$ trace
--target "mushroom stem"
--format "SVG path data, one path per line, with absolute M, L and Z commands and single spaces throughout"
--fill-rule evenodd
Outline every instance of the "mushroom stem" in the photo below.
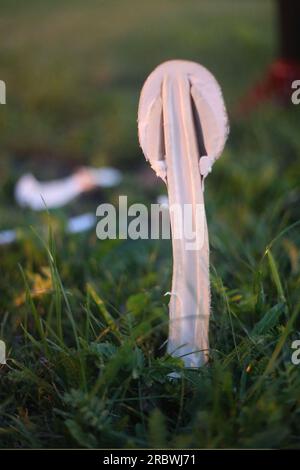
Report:
M 198 367 L 205 363 L 209 346 L 208 341 L 208 332 L 210 305 L 208 234 L 205 213 L 201 177 L 199 169 L 199 152 L 190 94 L 190 84 L 187 77 L 168 75 L 165 79 L 162 87 L 164 127 L 165 155 L 167 171 L 167 182 L 170 208 L 179 206 L 181 217 L 174 216 L 171 211 L 171 219 L 173 255 L 173 271 L 171 297 L 169 307 L 170 320 L 169 329 L 168 352 L 173 355 L 182 357 L 187 367 Z M 192 249 L 187 249 L 191 242 L 187 237 L 185 227 L 190 222 L 193 233 L 200 229 L 203 235 L 202 243 Z M 202 227 L 197 227 L 197 209 L 202 218 Z M 186 220 L 187 214 L 184 209 L 190 205 L 191 222 Z M 175 233 L 182 235 L 175 239 Z

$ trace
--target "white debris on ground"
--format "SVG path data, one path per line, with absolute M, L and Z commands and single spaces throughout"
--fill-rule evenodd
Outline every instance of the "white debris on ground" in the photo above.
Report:
M 93 228 L 96 224 L 96 218 L 94 214 L 90 213 L 85 213 L 69 218 L 66 224 L 66 233 L 75 234 L 85 232 Z M 18 229 L 7 230 L 0 231 L 0 245 L 8 245 L 14 243 L 18 238 L 17 233 Z
M 64 206 L 82 193 L 90 190 L 96 187 L 109 188 L 117 186 L 122 181 L 122 174 L 119 170 L 109 167 L 95 168 L 83 167 L 67 177 L 46 182 L 40 182 L 30 173 L 25 174 L 17 181 L 15 189 L 15 198 L 20 207 L 27 207 L 35 211 L 57 208 Z M 96 216 L 92 213 L 85 213 L 69 218 L 66 225 L 66 232 L 73 234 L 87 231 L 94 227 L 96 223 Z M 18 228 L 0 231 L 0 245 L 8 245 L 14 243 L 18 238 L 17 234 Z
M 96 223 L 96 218 L 94 214 L 90 213 L 87 213 L 76 216 L 75 216 L 69 219 L 67 224 L 66 231 L 69 233 L 79 233 L 90 230 L 90 229 L 94 227 Z
M 89 191 L 96 187 L 110 188 L 118 185 L 122 179 L 122 175 L 120 171 L 116 169 L 108 167 L 99 168 L 99 169 L 84 167 L 67 177 L 46 182 L 40 182 L 30 173 L 23 175 L 18 181 L 15 188 L 15 198 L 18 204 L 22 207 L 28 207 L 36 211 L 61 207 L 67 204 L 82 193 Z
M 13 243 L 16 240 L 17 236 L 16 231 L 14 230 L 5 230 L 0 232 L 0 245 L 5 245 Z

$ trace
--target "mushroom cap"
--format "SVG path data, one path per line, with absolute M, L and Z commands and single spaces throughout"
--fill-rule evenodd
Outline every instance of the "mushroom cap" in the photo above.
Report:
M 211 164 L 221 155 L 228 136 L 229 130 L 228 118 L 220 86 L 213 75 L 203 66 L 194 62 L 179 60 L 172 60 L 159 65 L 147 78 L 142 89 L 139 103 L 138 116 L 138 132 L 140 145 L 146 158 L 158 175 L 162 177 L 163 172 L 157 170 L 161 169 L 161 163 L 164 159 L 162 144 L 163 124 L 163 115 L 162 86 L 164 79 L 168 76 L 176 77 L 176 75 L 186 77 L 190 83 L 190 93 L 194 108 L 195 118 L 199 123 L 201 127 L 203 143 Z M 199 155 L 199 158 L 204 155 Z

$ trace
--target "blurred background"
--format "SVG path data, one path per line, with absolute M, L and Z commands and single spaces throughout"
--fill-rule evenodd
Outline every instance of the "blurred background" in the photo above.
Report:
M 266 100 L 247 112 L 238 111 L 241 101 L 279 54 L 279 40 L 277 3 L 270 0 L 87 0 L 25 0 L 0 0 L 0 79 L 6 82 L 7 105 L 0 105 L 0 231 L 18 227 L 20 236 L 15 244 L 0 246 L 0 307 L 1 333 L 9 342 L 13 357 L 22 362 L 21 352 L 24 345 L 20 330 L 27 312 L 25 284 L 19 269 L 20 264 L 29 278 L 28 285 L 40 316 L 50 322 L 53 314 L 53 279 L 47 270 L 48 259 L 43 246 L 30 227 L 47 228 L 50 220 L 55 235 L 57 263 L 75 317 L 79 323 L 85 307 L 87 283 L 92 283 L 113 317 L 128 311 L 142 316 L 158 311 L 167 322 L 167 299 L 162 298 L 171 283 L 171 245 L 165 241 L 98 241 L 94 230 L 78 235 L 65 235 L 63 227 L 68 217 L 88 210 L 94 213 L 102 201 L 117 202 L 119 194 L 128 194 L 129 202 L 156 202 L 157 195 L 165 192 L 164 185 L 155 178 L 138 145 L 137 132 L 137 109 L 140 91 L 145 79 L 158 64 L 169 59 L 186 59 L 201 63 L 213 73 L 221 85 L 230 118 L 231 132 L 224 152 L 207 180 L 205 193 L 211 246 L 212 274 L 212 346 L 226 355 L 244 333 L 241 322 L 250 330 L 264 312 L 276 305 L 297 305 L 300 282 L 298 229 L 289 231 L 274 248 L 275 268 L 262 269 L 259 262 L 271 240 L 299 219 L 300 139 L 299 134 L 300 108 L 289 102 L 282 103 Z M 123 171 L 123 182 L 113 190 L 95 189 L 61 209 L 36 213 L 28 209 L 20 209 L 14 199 L 14 185 L 23 172 L 31 172 L 41 181 L 66 176 L 81 165 L 112 166 Z M 214 426 L 216 439 L 198 437 L 203 445 L 264 445 L 299 442 L 289 414 L 280 407 L 284 400 L 277 389 L 272 392 L 273 408 L 280 410 L 272 422 L 268 407 L 253 401 L 250 416 L 259 416 L 255 424 L 242 420 L 239 438 L 226 428 L 227 416 Z M 65 441 L 60 441 L 61 425 L 53 424 L 51 410 L 45 405 L 50 430 L 48 437 L 43 435 L 39 408 L 30 408 L 34 424 L 28 435 L 21 426 L 29 406 L 25 398 L 19 408 L 5 402 L 6 413 L 19 417 L 15 423 L 18 445 L 56 445 L 60 442 L 86 444 L 73 429 Z M 159 348 L 166 336 L 166 323 L 160 331 L 155 330 L 148 346 L 150 353 L 161 354 Z M 117 425 L 128 436 L 143 435 L 141 429 L 133 430 L 140 418 L 128 407 L 129 420 L 134 425 L 128 432 L 127 423 Z M 236 324 L 237 338 L 232 338 L 228 319 L 222 319 L 228 306 Z M 14 390 L 23 379 L 16 375 L 8 379 L 9 389 Z M 195 445 L 191 432 L 177 441 L 181 445 Z M 258 370 L 259 375 L 276 342 L 275 335 Z M 76 372 L 66 380 L 65 392 L 76 385 Z M 115 442 L 108 431 L 106 442 L 99 438 L 95 443 Z M 149 404 L 141 410 L 147 417 L 153 407 Z M 294 382 L 289 397 L 296 397 L 296 386 Z M 5 443 L 12 444 L 14 437 L 9 434 Z M 28 364 L 32 362 L 35 352 L 29 354 Z M 35 397 L 35 386 L 31 385 L 30 394 Z M 67 399 L 63 409 L 72 409 Z M 201 414 L 202 423 L 212 423 Z M 8 417 L 4 427 L 11 425 Z M 90 372 L 90 381 L 96 377 Z
M 179 58 L 200 62 L 210 70 L 221 84 L 230 119 L 231 133 L 223 157 L 215 167 L 213 177 L 207 181 L 207 200 L 218 204 L 217 210 L 225 211 L 230 220 L 232 213 L 238 214 L 238 231 L 243 229 L 243 220 L 250 216 L 249 210 L 259 211 L 273 207 L 276 197 L 289 197 L 288 192 L 294 190 L 299 180 L 298 152 L 300 144 L 298 136 L 299 109 L 289 102 L 287 106 L 276 106 L 270 101 L 262 102 L 263 106 L 253 105 L 251 112 L 236 112 L 248 92 L 263 75 L 265 70 L 276 58 L 280 51 L 277 2 L 269 0 L 230 0 L 192 1 L 170 0 L 147 2 L 113 0 L 109 1 L 28 1 L 23 5 L 16 1 L 1 0 L 1 78 L 7 85 L 7 104 L 0 107 L 0 174 L 2 183 L 0 191 L 1 209 L 0 229 L 10 228 L 18 223 L 28 225 L 28 219 L 35 221 L 37 215 L 17 209 L 13 196 L 15 181 L 25 172 L 32 172 L 39 181 L 64 176 L 83 165 L 101 166 L 106 165 L 117 167 L 124 172 L 124 183 L 116 192 L 127 193 L 135 200 L 145 197 L 152 200 L 155 194 L 164 191 L 163 185 L 154 176 L 144 160 L 137 138 L 137 109 L 140 90 L 145 79 L 155 66 L 168 59 Z M 96 191 L 74 203 L 67 209 L 67 213 L 79 212 L 88 206 L 93 212 L 99 200 L 113 197 L 114 191 L 109 191 L 104 195 Z M 220 220 L 221 214 L 211 212 Z
M 109 2 L 92 0 L 68 2 L 30 0 L 23 5 L 19 2 L 1 0 L 1 79 L 7 83 L 7 106 L 1 106 L 1 176 L 3 182 L 25 169 L 36 169 L 37 174 L 49 178 L 58 171 L 57 167 L 71 167 L 79 164 L 116 165 L 125 170 L 145 166 L 137 141 L 136 118 L 139 93 L 146 76 L 160 63 L 171 58 L 181 58 L 200 62 L 213 72 L 221 84 L 230 113 L 245 90 L 272 59 L 276 50 L 276 14 L 274 1 L 247 0 L 242 2 L 232 0 L 192 1 L 170 0 L 147 2 L 113 0 Z M 233 126 L 232 146 L 238 143 Z

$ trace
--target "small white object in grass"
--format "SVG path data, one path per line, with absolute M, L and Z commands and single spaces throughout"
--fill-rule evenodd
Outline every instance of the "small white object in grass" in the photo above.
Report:
M 67 222 L 66 228 L 66 232 L 72 234 L 79 233 L 90 230 L 92 228 L 96 225 L 96 218 L 94 214 L 90 213 L 86 213 L 77 216 L 71 217 Z M 5 230 L 0 232 L 0 245 L 7 245 L 11 244 L 17 240 L 17 230 Z
M 138 123 L 139 141 L 144 154 L 157 175 L 166 182 L 168 193 L 169 207 L 179 206 L 182 211 L 187 204 L 192 209 L 190 221 L 196 234 L 203 230 L 203 243 L 191 252 L 186 248 L 188 239 L 183 236 L 181 240 L 175 237 L 178 227 L 178 220 L 171 217 L 173 257 L 173 273 L 169 309 L 170 320 L 169 325 L 168 350 L 169 354 L 182 358 L 186 367 L 196 368 L 207 362 L 209 348 L 208 333 L 210 310 L 209 257 L 208 235 L 205 212 L 201 220 L 201 226 L 197 225 L 197 210 L 204 207 L 204 180 L 211 171 L 213 163 L 221 156 L 229 131 L 228 120 L 220 87 L 212 74 L 202 66 L 192 62 L 175 60 L 164 63 L 157 67 L 146 80 L 141 93 L 138 114 Z
M 167 375 L 167 377 L 168 377 L 170 381 L 176 381 L 180 379 L 182 379 L 182 374 L 181 374 L 177 372 L 172 372 Z
M 104 168 L 94 169 L 89 169 L 90 172 L 94 179 L 95 186 L 96 185 L 104 188 L 108 188 L 117 186 L 121 182 L 122 178 L 122 174 L 119 170 L 109 167 L 102 167 Z
M 22 207 L 28 207 L 36 211 L 61 207 L 65 205 L 82 193 L 90 190 L 97 186 L 106 188 L 113 187 L 119 184 L 122 178 L 121 172 L 113 168 L 100 168 L 98 169 L 83 167 L 66 178 L 58 179 L 47 182 L 40 182 L 31 174 L 24 174 L 18 181 L 15 188 L 15 197 L 18 204 Z
M 16 239 L 17 238 L 16 231 L 14 230 L 5 230 L 0 232 L 0 245 L 5 245 L 13 243 Z
M 5 341 L 0 340 L 0 364 L 5 365 L 6 363 L 6 346 L 4 342 Z
M 69 219 L 67 225 L 67 232 L 70 233 L 80 233 L 88 230 L 95 226 L 96 221 L 96 217 L 91 213 L 85 213 L 87 214 L 83 214 L 76 216 L 75 216 Z

